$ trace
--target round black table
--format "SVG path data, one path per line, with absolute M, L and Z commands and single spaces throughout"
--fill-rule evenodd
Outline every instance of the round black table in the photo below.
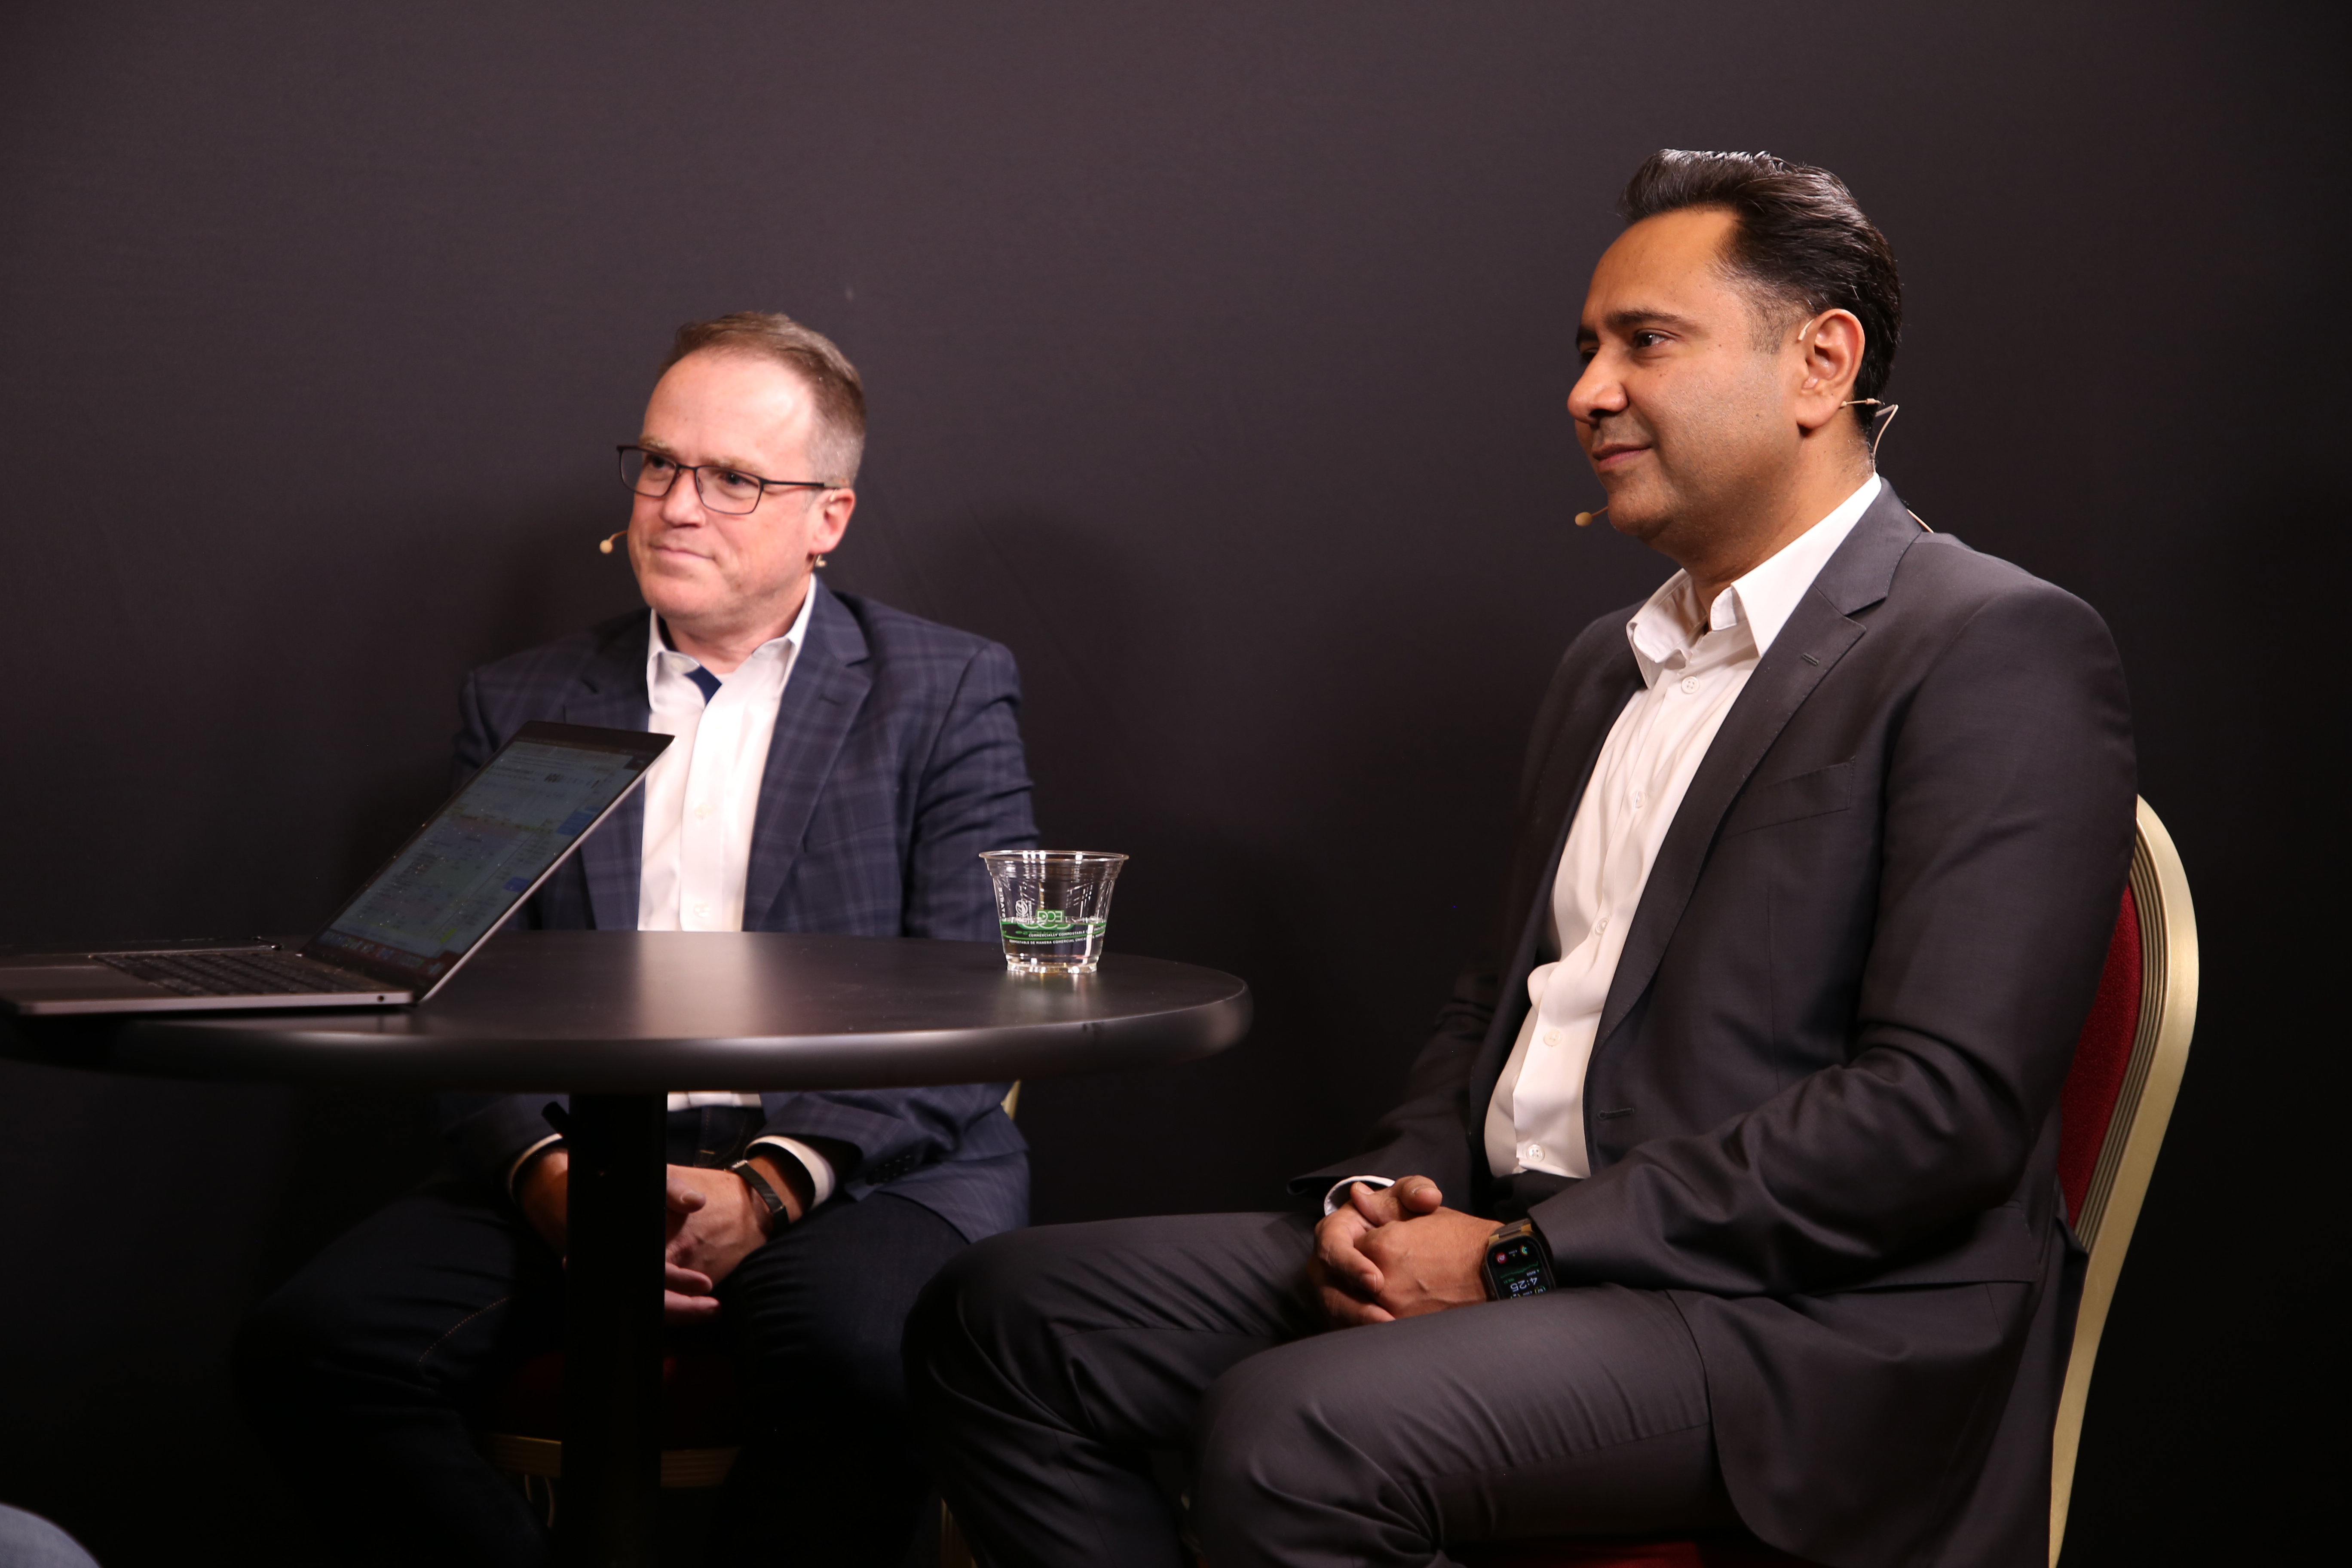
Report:
M 1173 1062 L 1214 1054 L 1242 1038 L 1252 1015 L 1248 987 L 1234 976 L 1190 965 L 1112 953 L 1091 976 L 1011 975 L 996 944 L 769 933 L 514 932 L 492 940 L 432 1002 L 408 1009 L 155 1015 L 14 1021 L 9 1051 L 59 1063 L 155 1076 L 416 1089 L 570 1091 L 564 1505 L 558 1542 L 566 1563 L 625 1568 L 652 1563 L 658 1466 L 660 1290 L 666 1093 L 673 1089 L 815 1089 L 1005 1080 Z

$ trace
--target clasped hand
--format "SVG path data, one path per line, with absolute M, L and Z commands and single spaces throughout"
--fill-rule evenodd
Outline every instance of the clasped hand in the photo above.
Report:
M 664 1265 L 664 1318 L 677 1326 L 713 1321 L 720 1310 L 714 1290 L 749 1254 L 767 1240 L 774 1225 L 797 1221 L 803 1211 L 800 1192 L 777 1171 L 765 1172 L 783 1202 L 784 1213 L 773 1218 L 740 1176 L 721 1169 L 667 1166 Z M 536 1229 L 561 1256 L 568 1251 L 568 1154 L 559 1148 L 538 1162 L 526 1175 L 519 1201 Z
M 1352 1184 L 1347 1202 L 1319 1222 L 1307 1273 L 1308 1287 L 1332 1327 L 1344 1327 L 1425 1314 L 1486 1300 L 1480 1258 L 1496 1222 L 1443 1206 L 1443 1192 L 1427 1177 L 1407 1176 L 1384 1190 Z

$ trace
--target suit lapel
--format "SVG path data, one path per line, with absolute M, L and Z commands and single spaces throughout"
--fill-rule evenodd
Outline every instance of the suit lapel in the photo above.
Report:
M 562 722 L 643 731 L 650 726 L 650 703 L 645 678 L 650 615 L 625 622 L 597 650 L 581 672 L 579 685 L 562 705 Z M 587 882 L 592 912 L 596 929 L 630 931 L 637 928 L 646 795 L 641 786 L 632 790 L 608 821 L 582 843 L 578 854 Z
M 801 848 L 810 816 L 873 682 L 865 667 L 869 652 L 862 629 L 840 601 L 813 577 L 811 591 L 816 595 L 805 640 L 783 689 L 763 773 L 746 881 L 743 929 L 763 930 Z
M 1651 983 L 1702 872 L 1721 821 L 1769 748 L 1832 668 L 1865 633 L 1853 614 L 1885 598 L 1897 563 L 1922 530 L 1886 485 L 1814 581 L 1748 681 L 1710 746 L 1676 812 L 1644 889 L 1612 980 L 1596 1035 L 1596 1057 Z

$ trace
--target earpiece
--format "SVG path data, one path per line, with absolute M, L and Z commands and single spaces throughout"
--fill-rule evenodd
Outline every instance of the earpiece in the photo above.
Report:
M 601 553 L 609 555 L 614 552 L 615 540 L 625 539 L 627 535 L 627 529 L 617 531 L 600 542 L 598 548 Z
M 1575 525 L 1580 528 L 1587 527 L 1597 518 L 1606 513 L 1609 509 L 1605 507 L 1594 510 L 1581 511 L 1575 514 L 1574 519 Z
M 1873 439 L 1871 450 L 1874 463 L 1879 440 L 1883 438 L 1887 425 L 1891 425 L 1892 419 L 1899 410 L 1900 405 L 1883 405 L 1879 398 L 1848 400 L 1839 406 L 1884 406 L 1885 417 Z M 1936 532 L 1919 515 L 1906 508 L 1906 511 L 1924 531 L 1930 533 Z

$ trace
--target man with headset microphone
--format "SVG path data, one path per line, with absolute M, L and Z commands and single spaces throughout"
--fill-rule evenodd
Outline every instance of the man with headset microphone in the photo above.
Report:
M 814 574 L 850 521 L 866 426 L 862 382 L 835 343 L 787 317 L 747 311 L 680 328 L 620 472 L 634 499 L 626 550 L 647 608 L 475 671 L 466 683 L 455 768 L 464 776 L 530 719 L 659 731 L 677 737 L 635 795 L 531 900 L 524 918 L 539 928 L 813 931 L 993 940 L 994 901 L 979 852 L 1034 844 L 1013 659 L 1002 647 L 825 587 Z M 898 1328 L 924 1279 L 966 1243 L 1026 1222 L 1026 1148 L 1000 1107 L 1004 1083 L 914 1089 L 756 1095 L 701 1087 L 671 1094 L 667 1318 L 728 1335 L 757 1430 L 730 1479 L 719 1529 L 721 1555 L 898 1565 L 925 1487 L 903 1432 Z M 465 1175 L 403 1199 L 341 1239 L 262 1306 L 239 1344 L 240 1387 L 256 1426 L 327 1533 L 360 1556 L 401 1563 L 539 1563 L 548 1544 L 532 1513 L 471 1449 L 464 1415 L 522 1361 L 559 1343 L 568 1164 L 561 1096 L 443 1096 L 443 1119 Z
M 1870 431 L 1900 326 L 1893 251 L 1834 175 L 1762 154 L 1661 152 L 1635 173 L 1585 300 L 1570 411 L 1618 528 L 1680 568 L 1647 601 L 1594 622 L 1569 647 L 1538 716 L 1521 785 L 1521 824 L 1491 947 L 1466 967 L 1397 1105 L 1358 1152 L 1294 1182 L 1322 1212 L 1140 1219 L 1018 1231 L 961 1254 L 925 1294 L 908 1329 L 917 1425 L 954 1510 L 992 1565 L 1181 1563 L 1151 1454 L 1191 1450 L 1191 1521 L 1215 1567 L 1440 1563 L 1462 1542 L 1739 1529 L 1822 1563 L 2041 1567 L 2054 1413 L 2081 1273 L 2054 1181 L 2059 1091 L 2104 959 L 2131 848 L 2135 764 L 2123 677 L 2105 625 L 2078 599 L 1923 527 L 1875 472 Z

